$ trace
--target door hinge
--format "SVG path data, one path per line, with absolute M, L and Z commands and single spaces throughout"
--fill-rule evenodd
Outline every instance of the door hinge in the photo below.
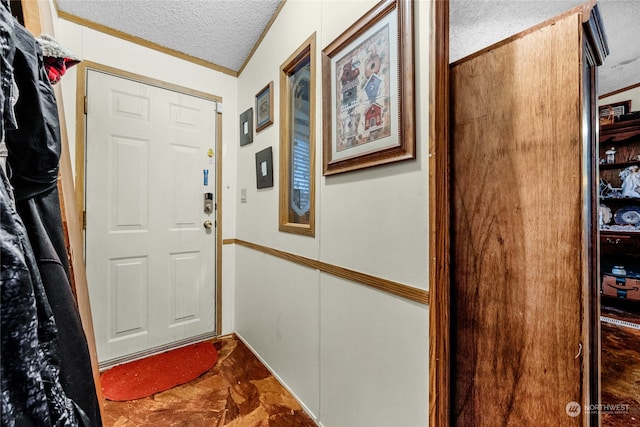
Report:
M 88 100 L 87 96 L 84 96 L 84 113 L 85 115 L 88 114 Z
M 83 210 L 82 215 L 82 229 L 85 230 L 86 230 L 86 210 Z

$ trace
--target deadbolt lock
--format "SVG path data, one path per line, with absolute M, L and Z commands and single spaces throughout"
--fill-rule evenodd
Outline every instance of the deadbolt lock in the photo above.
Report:
M 212 213 L 214 209 L 213 193 L 204 193 L 204 212 L 207 213 Z

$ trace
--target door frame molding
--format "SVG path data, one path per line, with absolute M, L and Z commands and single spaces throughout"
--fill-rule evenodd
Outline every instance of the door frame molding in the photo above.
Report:
M 449 79 L 449 0 L 431 1 L 430 27 L 429 96 L 429 196 L 429 255 L 430 286 L 429 325 L 429 424 L 432 427 L 446 427 L 450 426 L 451 377 L 450 356 L 450 289 L 450 182 Z
M 76 66 L 77 72 L 76 95 L 75 164 L 75 196 L 76 204 L 75 208 L 79 218 L 83 218 L 85 206 L 86 117 L 85 110 L 85 98 L 87 94 L 87 74 L 88 70 L 100 72 L 179 93 L 200 98 L 222 104 L 222 97 L 203 92 L 182 86 L 127 71 L 90 61 L 83 61 Z M 222 188 L 222 113 L 220 109 L 215 112 L 216 128 L 214 137 L 215 141 L 216 193 L 216 199 L 217 207 L 216 211 L 215 244 L 216 255 L 215 260 L 215 312 L 216 321 L 214 333 L 217 337 L 221 334 L 222 322 Z M 83 223 L 83 231 L 87 225 Z

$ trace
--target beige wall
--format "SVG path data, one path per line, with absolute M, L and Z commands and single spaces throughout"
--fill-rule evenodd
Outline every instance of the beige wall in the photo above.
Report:
M 377 2 L 373 1 L 318 1 L 288 0 L 272 27 L 238 80 L 238 112 L 254 106 L 256 94 L 270 81 L 274 82 L 275 124 L 254 135 L 253 143 L 238 148 L 237 191 L 247 189 L 247 202 L 241 204 L 237 196 L 236 238 L 423 289 L 428 289 L 428 77 L 429 1 L 416 1 L 416 49 L 417 159 L 328 177 L 322 177 L 321 51 Z M 428 424 L 428 307 L 423 305 L 240 246 L 236 248 L 235 330 L 293 392 L 323 426 L 334 426 L 424 426 Z M 284 61 L 315 31 L 317 48 L 316 139 L 316 238 L 278 232 L 279 112 L 279 70 Z M 255 181 L 255 152 L 273 146 L 275 186 L 257 191 Z
M 326 178 L 322 176 L 321 76 L 320 51 L 375 4 L 374 0 L 333 1 L 321 0 L 289 0 L 240 77 L 235 78 L 63 20 L 56 20 L 56 38 L 86 60 L 223 97 L 223 238 L 236 238 L 387 279 L 423 290 L 428 289 L 428 80 L 429 1 L 416 1 L 416 101 L 417 159 Z M 236 331 L 323 426 L 407 427 L 428 425 L 428 306 L 345 280 L 237 245 L 223 245 L 223 333 Z M 316 172 L 316 238 L 299 236 L 278 232 L 279 67 L 314 31 L 317 45 Z M 255 104 L 255 94 L 270 81 L 274 81 L 275 124 L 254 135 L 254 143 L 238 147 L 238 114 Z M 274 151 L 274 188 L 257 190 L 255 183 L 255 153 L 271 145 Z M 75 141 L 76 70 L 71 69 L 61 82 L 70 141 Z M 240 190 L 247 189 L 247 203 L 240 203 Z

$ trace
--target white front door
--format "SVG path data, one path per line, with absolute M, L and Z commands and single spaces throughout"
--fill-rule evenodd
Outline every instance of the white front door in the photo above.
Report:
M 212 333 L 215 329 L 215 169 L 211 151 L 215 145 L 215 102 L 88 69 L 87 79 L 86 180 L 86 255 L 87 275 L 99 363 L 145 353 Z M 210 193 L 214 201 L 214 209 L 206 212 L 204 205 L 205 193 Z M 205 221 L 213 222 L 213 228 L 205 228 Z

